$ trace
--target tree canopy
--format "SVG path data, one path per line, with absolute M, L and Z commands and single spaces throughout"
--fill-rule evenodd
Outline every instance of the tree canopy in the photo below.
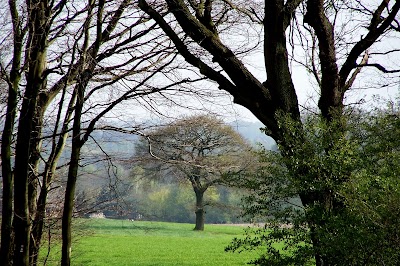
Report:
M 205 115 L 197 115 L 177 120 L 167 125 L 155 129 L 145 134 L 136 147 L 134 159 L 145 169 L 145 175 L 161 178 L 189 182 L 194 190 L 196 197 L 196 230 L 204 230 L 204 203 L 203 198 L 204 194 L 210 187 L 229 183 L 229 179 L 234 175 L 238 175 L 243 172 L 254 166 L 253 156 L 251 156 L 251 146 L 244 140 L 242 136 L 220 120 L 214 117 Z

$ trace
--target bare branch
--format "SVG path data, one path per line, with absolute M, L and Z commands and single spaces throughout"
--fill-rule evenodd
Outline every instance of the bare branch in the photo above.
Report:
M 386 69 L 385 67 L 380 64 L 376 63 L 368 63 L 366 64 L 359 65 L 356 67 L 369 67 L 369 66 L 377 68 L 378 70 L 384 73 L 399 73 L 400 71 L 400 69 L 396 69 L 390 70 Z
M 187 47 L 180 39 L 173 30 L 163 18 L 153 9 L 147 4 L 145 0 L 140 0 L 139 3 L 140 8 L 156 21 L 174 43 L 180 54 L 184 57 L 186 61 L 194 66 L 199 68 L 200 72 L 211 79 L 215 81 L 219 84 L 221 88 L 235 95 L 237 89 L 235 85 L 233 84 L 221 74 L 216 71 L 203 62 L 203 61 L 195 56 L 189 51 Z
M 222 0 L 233 9 L 238 11 L 241 13 L 242 13 L 248 17 L 251 21 L 256 23 L 262 25 L 262 18 L 260 18 L 254 9 L 248 9 L 240 7 L 234 4 L 232 1 L 228 0 Z
M 357 66 L 356 61 L 362 53 L 366 51 L 370 46 L 376 42 L 376 41 L 384 32 L 391 24 L 394 20 L 400 8 L 400 1 L 396 1 L 388 15 L 380 24 L 378 23 L 379 19 L 375 17 L 375 20 L 372 24 L 372 21 L 367 35 L 354 45 L 349 54 L 339 73 L 341 85 L 343 88 L 352 69 Z M 382 4 L 378 8 L 375 12 L 376 16 L 380 15 L 382 11 L 380 11 L 381 6 L 387 1 L 383 0 Z
M 344 90 L 348 90 L 351 87 L 357 76 L 361 71 L 362 66 L 368 65 L 367 64 L 369 58 L 369 54 L 367 50 L 363 58 L 360 63 L 356 69 L 352 74 L 352 75 L 348 81 L 345 85 Z

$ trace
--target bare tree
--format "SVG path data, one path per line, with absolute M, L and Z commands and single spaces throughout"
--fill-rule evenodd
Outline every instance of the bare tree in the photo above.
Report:
M 254 163 L 250 145 L 244 140 L 242 136 L 220 120 L 214 117 L 203 115 L 196 115 L 175 121 L 163 127 L 159 127 L 147 133 L 136 146 L 134 159 L 146 172 L 147 178 L 169 178 L 178 180 L 188 181 L 191 185 L 196 196 L 196 206 L 195 211 L 196 217 L 196 221 L 194 230 L 204 230 L 205 216 L 205 211 L 204 194 L 210 187 L 218 185 L 226 185 L 232 177 L 248 171 Z

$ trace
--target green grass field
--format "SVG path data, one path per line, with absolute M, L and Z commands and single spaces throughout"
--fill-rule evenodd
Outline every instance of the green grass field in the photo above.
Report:
M 218 225 L 206 225 L 204 232 L 192 231 L 194 225 L 190 224 L 133 221 L 102 219 L 91 219 L 79 223 L 79 236 L 77 236 L 72 248 L 72 266 L 108 266 L 139 265 L 185 265 L 224 266 L 244 265 L 258 255 L 249 253 L 228 253 L 223 250 L 234 237 L 243 235 L 243 227 Z M 46 265 L 58 265 L 59 255 L 54 252 Z

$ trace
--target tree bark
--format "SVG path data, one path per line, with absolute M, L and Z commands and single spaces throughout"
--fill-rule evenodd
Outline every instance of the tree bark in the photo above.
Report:
M 15 1 L 10 1 L 9 6 L 12 19 L 13 31 L 13 60 L 9 78 L 8 79 L 8 92 L 7 107 L 2 136 L 1 151 L 2 171 L 3 187 L 1 233 L 1 240 L 0 261 L 5 265 L 11 265 L 13 246 L 13 234 L 14 234 L 12 226 L 13 202 L 13 172 L 11 160 L 11 153 L 12 139 L 17 109 L 18 99 L 17 101 L 19 83 L 21 76 L 20 70 L 22 50 L 22 40 L 24 35 L 20 23 L 19 16 Z
M 33 85 L 35 79 L 27 80 L 28 84 L 21 109 L 21 115 L 19 121 L 16 149 L 15 168 L 14 197 L 14 217 L 15 239 L 14 262 L 15 265 L 29 265 L 29 249 L 30 223 L 28 199 L 28 187 L 29 159 L 30 143 L 32 127 L 32 118 L 33 118 L 36 106 L 36 99 L 38 88 Z
M 38 219 L 44 219 L 38 209 L 38 196 L 39 178 L 37 175 L 38 171 L 41 145 L 41 139 L 43 124 L 43 120 L 45 107 L 39 102 L 32 120 L 32 129 L 33 129 L 31 137 L 30 150 L 29 152 L 30 156 L 29 161 L 30 169 L 28 177 L 28 196 L 29 212 L 32 223 L 30 238 L 30 248 L 29 253 L 30 261 L 30 265 L 36 265 L 36 262 L 39 250 L 41 239 L 41 235 L 42 234 L 38 235 L 37 224 Z M 44 188 L 44 184 L 42 184 L 42 189 Z M 44 206 L 39 206 L 42 208 Z M 43 197 L 41 200 L 43 201 Z
M 265 1 L 265 8 L 264 31 L 265 36 L 264 47 L 264 57 L 267 80 L 264 84 L 268 89 L 273 100 L 270 104 L 273 106 L 272 110 L 263 110 L 272 116 L 275 116 L 278 110 L 290 115 L 295 121 L 300 121 L 300 113 L 298 105 L 297 97 L 289 67 L 288 54 L 286 46 L 287 42 L 285 32 L 288 26 L 287 15 L 285 12 L 283 1 Z M 274 125 L 270 125 L 270 128 L 277 137 L 278 139 L 282 137 L 276 121 L 273 121 Z
M 6 117 L 2 135 L 1 152 L 2 168 L 3 186 L 2 209 L 1 241 L 0 261 L 5 265 L 11 265 L 11 259 L 13 238 L 12 221 L 13 207 L 12 209 L 13 195 L 13 171 L 11 163 L 11 153 L 12 137 L 16 115 L 17 101 L 17 86 L 10 84 L 9 88 Z M 16 80 L 16 84 L 20 81 Z
M 204 231 L 205 218 L 204 201 L 204 193 L 205 191 L 201 189 L 194 188 L 195 193 L 196 197 L 196 209 L 195 211 L 196 221 L 194 230 L 199 231 Z
M 71 243 L 72 237 L 71 235 L 72 229 L 71 229 L 75 190 L 78 171 L 79 166 L 80 152 L 81 147 L 80 143 L 80 139 L 79 135 L 80 131 L 79 126 L 74 126 L 74 131 L 79 130 L 78 134 L 73 134 L 73 137 L 70 164 L 68 174 L 68 179 L 65 194 L 63 214 L 62 223 L 62 249 L 61 266 L 67 266 L 71 265 Z M 74 125 L 77 119 L 74 121 Z
M 31 140 L 33 128 L 33 121 L 36 110 L 39 91 L 44 88 L 46 82 L 46 78 L 44 73 L 47 67 L 47 60 L 46 56 L 48 29 L 48 13 L 46 2 L 42 1 L 33 1 L 28 3 L 29 25 L 28 23 L 29 31 L 28 42 L 29 44 L 27 56 L 28 71 L 26 77 L 26 84 L 24 96 L 20 113 L 16 149 L 14 184 L 14 220 L 15 238 L 14 265 L 29 265 L 29 251 L 31 222 L 29 212 L 28 189 L 29 175 L 32 171 L 30 163 Z

